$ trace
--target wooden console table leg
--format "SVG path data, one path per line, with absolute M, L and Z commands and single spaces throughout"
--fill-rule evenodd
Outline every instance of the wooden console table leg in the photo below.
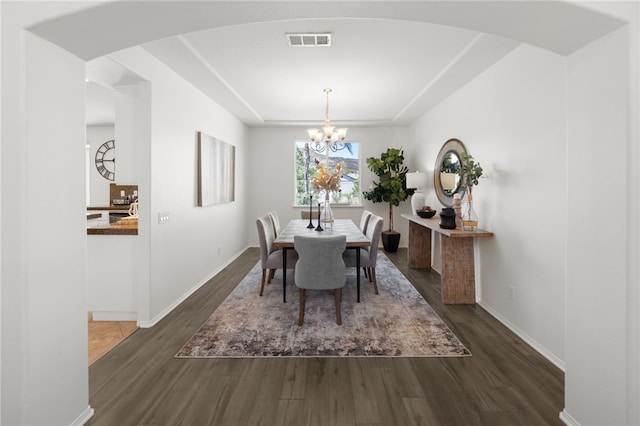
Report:
M 454 238 L 442 236 L 441 240 L 442 244 L 442 266 L 441 287 L 442 301 L 446 304 L 473 304 L 476 302 L 475 297 L 475 282 L 474 259 L 473 238 Z
M 431 268 L 431 229 L 417 224 L 410 221 L 409 224 L 408 260 L 408 266 L 412 268 Z

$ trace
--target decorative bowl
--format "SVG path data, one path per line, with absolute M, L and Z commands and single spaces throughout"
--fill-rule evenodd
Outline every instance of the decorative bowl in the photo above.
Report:
M 422 218 L 431 218 L 436 214 L 436 210 L 418 210 L 417 209 L 416 214 Z

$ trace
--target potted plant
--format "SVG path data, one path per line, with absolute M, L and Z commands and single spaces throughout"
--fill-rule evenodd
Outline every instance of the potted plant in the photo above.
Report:
M 462 153 L 461 160 L 460 174 L 463 184 L 467 191 L 466 197 L 467 201 L 462 210 L 462 225 L 465 230 L 476 230 L 478 225 L 478 217 L 473 207 L 472 187 L 479 184 L 479 178 L 482 176 L 483 170 L 479 163 L 475 163 L 474 157 L 466 153 Z
M 385 202 L 389 204 L 389 225 L 388 230 L 382 232 L 382 237 L 384 250 L 388 252 L 393 252 L 397 251 L 400 239 L 400 233 L 393 230 L 393 206 L 397 206 L 408 198 L 413 194 L 414 189 L 406 189 L 406 175 L 409 169 L 403 165 L 404 158 L 402 149 L 390 148 L 383 152 L 379 158 L 373 157 L 367 158 L 367 166 L 378 178 L 377 182 L 373 181 L 373 186 L 370 191 L 363 192 L 364 198 L 375 203 L 381 202 Z

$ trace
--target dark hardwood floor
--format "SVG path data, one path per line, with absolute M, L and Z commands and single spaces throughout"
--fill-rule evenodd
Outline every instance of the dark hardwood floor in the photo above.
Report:
M 302 358 L 266 359 L 173 359 L 174 355 L 233 289 L 259 259 L 258 249 L 249 249 L 236 260 L 151 329 L 140 329 L 114 349 L 89 367 L 90 387 L 90 404 L 96 411 L 89 425 L 316 425 L 563 425 L 558 416 L 563 407 L 564 374 L 478 306 L 460 305 L 443 305 L 440 299 L 439 274 L 430 271 L 406 268 L 406 249 L 388 255 L 472 353 L 472 357 L 452 358 Z

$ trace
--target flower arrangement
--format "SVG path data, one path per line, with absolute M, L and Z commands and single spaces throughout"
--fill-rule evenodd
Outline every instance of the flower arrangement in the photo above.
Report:
M 461 215 L 463 230 L 476 230 L 478 227 L 478 217 L 473 207 L 473 202 L 472 187 L 479 184 L 479 178 L 482 176 L 483 170 L 479 163 L 474 160 L 473 156 L 463 153 L 461 158 L 462 162 L 460 173 L 467 191 L 467 201 L 463 208 Z
M 482 176 L 483 170 L 479 163 L 475 162 L 473 156 L 463 153 L 461 158 L 462 162 L 462 165 L 459 172 L 467 189 L 469 194 L 471 194 L 473 186 L 478 185 L 480 176 Z
M 342 177 L 342 171 L 343 167 L 341 163 L 336 165 L 332 172 L 326 165 L 322 164 L 317 160 L 315 160 L 317 172 L 316 176 L 312 179 L 312 187 L 316 192 L 325 191 L 326 197 L 328 198 L 330 192 L 336 192 L 340 190 L 340 181 Z

